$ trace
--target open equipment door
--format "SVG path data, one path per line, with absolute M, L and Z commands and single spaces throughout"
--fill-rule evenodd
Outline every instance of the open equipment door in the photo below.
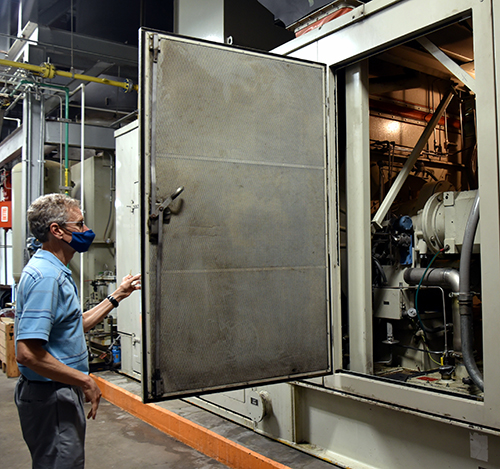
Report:
M 141 32 L 140 128 L 142 172 L 143 369 L 143 400 L 149 402 L 320 375 L 331 372 L 331 356 L 327 227 L 328 223 L 327 158 L 327 71 L 324 65 L 145 30 Z

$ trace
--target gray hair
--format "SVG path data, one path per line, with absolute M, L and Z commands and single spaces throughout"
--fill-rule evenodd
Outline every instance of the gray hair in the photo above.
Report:
M 27 210 L 27 219 L 31 233 L 42 243 L 48 241 L 49 228 L 52 223 L 56 223 L 63 226 L 66 222 L 70 211 L 74 208 L 80 209 L 80 202 L 77 200 L 63 194 L 54 193 L 41 196 L 34 201 Z

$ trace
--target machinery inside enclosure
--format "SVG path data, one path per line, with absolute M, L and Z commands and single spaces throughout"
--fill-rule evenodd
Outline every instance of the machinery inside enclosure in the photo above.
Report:
M 483 387 L 481 367 L 482 355 L 481 288 L 479 246 L 476 235 L 479 215 L 475 98 L 474 93 L 445 68 L 446 63 L 431 56 L 432 46 L 436 46 L 474 78 L 474 61 L 472 19 L 467 19 L 368 59 L 370 132 L 370 195 L 373 328 L 373 375 L 398 382 L 480 398 Z M 343 320 L 343 367 L 350 370 L 349 321 L 346 315 Z M 350 217 L 341 206 L 341 220 Z M 344 295 L 347 282 L 344 277 Z

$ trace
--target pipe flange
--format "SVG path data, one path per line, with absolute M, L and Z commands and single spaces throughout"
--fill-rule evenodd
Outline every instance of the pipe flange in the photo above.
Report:
M 44 63 L 41 67 L 40 73 L 43 78 L 47 78 L 51 79 L 55 77 L 56 73 L 56 67 L 52 64 L 48 63 Z
M 134 90 L 134 86 L 133 81 L 127 78 L 124 83 L 125 85 L 123 88 L 126 94 Z

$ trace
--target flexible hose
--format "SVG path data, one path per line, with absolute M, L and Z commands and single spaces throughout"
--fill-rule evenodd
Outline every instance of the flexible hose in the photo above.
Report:
M 473 329 L 472 306 L 472 295 L 470 291 L 470 273 L 471 257 L 473 249 L 475 236 L 479 221 L 479 204 L 480 198 L 478 190 L 469 215 L 465 230 L 460 259 L 459 280 L 459 295 L 460 323 L 462 342 L 462 349 L 464 364 L 469 375 L 473 382 L 484 392 L 484 385 L 483 376 L 477 366 L 473 353 Z

